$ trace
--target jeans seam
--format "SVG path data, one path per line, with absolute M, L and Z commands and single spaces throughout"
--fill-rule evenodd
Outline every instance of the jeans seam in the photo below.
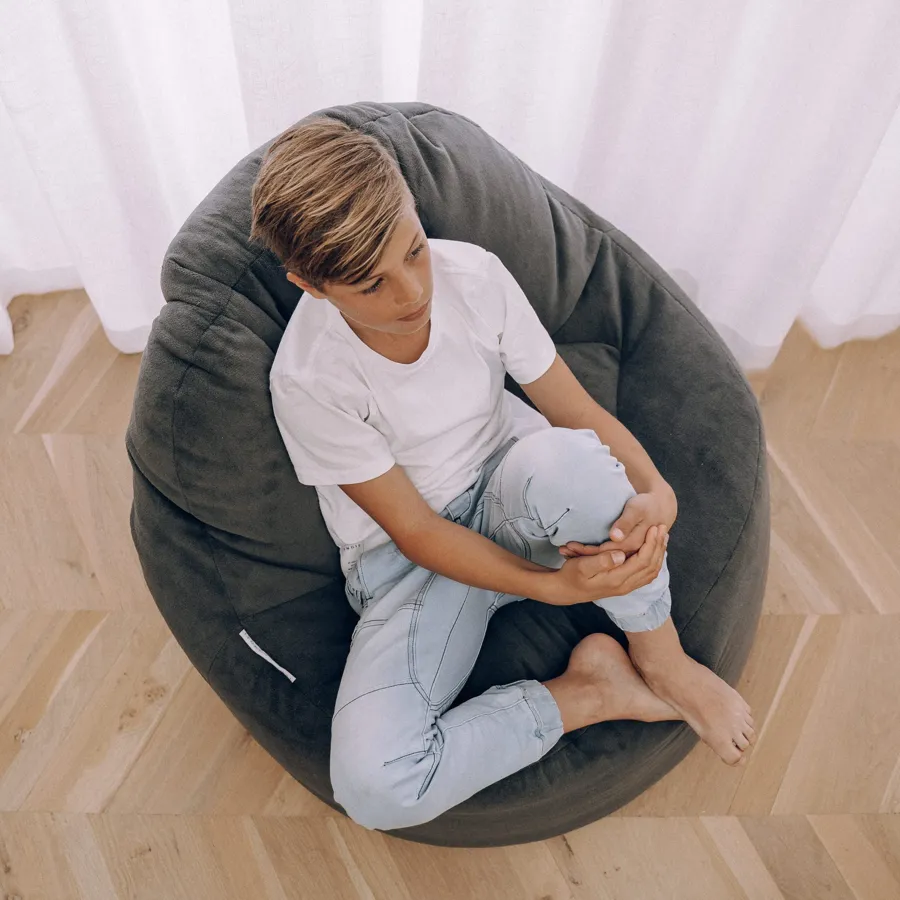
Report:
M 522 554 L 523 558 L 530 559 L 530 552 L 531 548 L 529 543 L 516 526 L 513 520 L 508 518 L 503 518 L 487 536 L 491 540 L 495 542 L 498 534 L 504 526 L 509 525 L 516 536 L 522 542 Z
M 477 654 L 468 670 L 465 674 L 446 695 L 434 704 L 434 708 L 438 708 L 445 703 L 448 699 L 457 695 L 471 675 L 477 660 Z M 495 598 L 488 608 L 485 614 L 485 621 L 481 641 L 482 647 L 490 619 L 496 609 L 496 604 L 498 601 L 499 595 L 494 591 Z
M 467 586 L 466 594 L 460 606 L 456 617 L 453 623 L 450 627 L 447 632 L 445 644 L 437 664 L 433 680 L 429 690 L 429 696 L 433 693 L 436 681 L 439 674 L 442 663 L 446 655 L 446 652 L 452 637 L 453 631 L 459 621 L 459 619 L 471 594 L 472 586 Z M 429 705 L 439 705 L 441 701 L 435 704 L 429 699 Z
M 532 509 L 529 503 L 527 495 L 528 490 L 534 478 L 534 474 L 531 474 L 526 480 L 522 490 L 522 503 L 528 515 L 531 519 L 536 520 L 537 518 Z M 502 497 L 500 503 L 500 504 L 505 516 L 506 512 L 504 506 L 503 508 Z
M 399 686 L 404 686 L 413 682 L 401 682 L 393 684 L 382 686 L 369 690 L 355 696 L 345 703 L 339 708 L 335 710 L 332 716 L 332 722 L 338 714 L 341 711 L 357 700 L 369 694 Z
M 527 691 L 523 686 L 523 698 L 534 716 L 538 724 L 538 729 L 541 733 L 541 739 L 543 742 L 544 722 L 537 707 L 528 696 Z
M 413 610 L 412 619 L 407 641 L 408 645 L 407 651 L 408 655 L 408 669 L 410 677 L 421 697 L 430 708 L 430 698 L 418 677 L 415 665 L 414 650 L 421 610 L 424 604 L 424 595 L 437 578 L 437 574 L 432 572 L 418 592 Z M 423 724 L 422 737 L 424 751 L 425 731 L 427 725 Z
M 360 621 L 355 628 L 351 637 L 354 637 L 367 628 L 385 624 L 389 619 L 373 619 L 365 621 L 360 620 Z
M 438 755 L 435 750 L 424 751 L 432 755 L 432 763 L 429 771 L 423 780 L 422 784 L 417 794 L 417 800 L 420 800 L 425 791 L 432 781 L 433 775 L 438 762 Z
M 494 540 L 502 527 L 506 525 L 510 526 L 522 543 L 523 547 L 523 557 L 531 561 L 532 555 L 532 547 L 529 539 L 520 529 L 517 523 L 522 520 L 535 521 L 527 516 L 506 516 L 504 510 L 504 517 L 490 533 L 490 538 Z M 503 510 L 502 503 L 500 503 L 501 512 Z M 569 510 L 563 513 L 564 516 Z
M 385 767 L 393 763 L 411 756 L 421 756 L 434 752 L 427 750 L 417 750 L 399 756 L 384 762 L 382 767 Z
M 560 522 L 563 517 L 571 511 L 571 507 L 567 507 L 552 523 L 545 525 L 535 513 L 528 499 L 527 493 L 535 474 L 531 474 L 526 480 L 522 490 L 521 501 L 527 515 L 514 517 L 520 519 L 527 518 L 537 523 L 547 532 Z M 505 473 L 505 464 L 509 456 L 508 452 L 499 465 L 501 470 L 498 482 L 498 494 L 496 500 L 505 519 L 510 520 L 502 500 L 503 486 L 503 477 Z M 517 532 L 520 537 L 524 537 L 517 528 Z

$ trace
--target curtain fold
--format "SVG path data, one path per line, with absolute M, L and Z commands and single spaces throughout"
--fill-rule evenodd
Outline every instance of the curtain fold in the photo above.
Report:
M 0 144 L 5 172 L 0 188 L 0 352 L 11 352 L 14 337 L 4 308 L 16 294 L 85 287 L 111 342 L 123 352 L 140 352 L 162 304 L 158 271 L 165 248 L 191 210 L 239 158 L 304 115 L 321 108 L 363 100 L 390 102 L 421 100 L 468 115 L 527 163 L 631 235 L 685 287 L 748 370 L 768 366 L 798 316 L 823 346 L 880 335 L 900 326 L 900 8 L 894 1 L 723 0 L 534 2 L 290 0 L 42 0 L 0 14 Z

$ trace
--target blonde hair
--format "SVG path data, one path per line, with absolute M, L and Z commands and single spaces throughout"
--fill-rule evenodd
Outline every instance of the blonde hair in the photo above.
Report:
M 261 244 L 274 253 L 288 271 L 292 272 L 320 292 L 328 282 L 352 285 L 361 282 L 374 271 L 405 210 L 417 204 L 395 160 L 377 138 L 361 133 L 335 118 L 317 117 L 302 121 L 279 135 L 267 149 L 251 193 L 252 217 L 250 240 Z

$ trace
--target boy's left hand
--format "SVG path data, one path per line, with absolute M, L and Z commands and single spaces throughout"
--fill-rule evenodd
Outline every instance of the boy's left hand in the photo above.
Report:
M 560 554 L 567 558 L 588 555 L 595 555 L 601 552 L 618 549 L 624 551 L 627 558 L 643 546 L 647 532 L 653 525 L 665 525 L 668 533 L 677 516 L 677 500 L 673 490 L 666 484 L 647 492 L 637 494 L 627 502 L 620 517 L 613 524 L 610 529 L 610 540 L 600 545 L 588 545 L 577 542 L 569 542 L 559 548 Z

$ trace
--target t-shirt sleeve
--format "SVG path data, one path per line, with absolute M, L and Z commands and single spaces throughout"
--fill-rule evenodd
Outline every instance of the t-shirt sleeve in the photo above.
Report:
M 517 281 L 496 255 L 488 251 L 487 272 L 492 293 L 496 292 L 502 301 L 500 343 L 500 353 L 505 369 L 518 384 L 529 384 L 543 375 L 554 361 L 557 353 L 555 344 Z
M 276 421 L 299 481 L 309 486 L 322 485 L 353 484 L 370 480 L 387 472 L 396 462 L 384 436 L 355 412 L 343 409 L 326 396 L 316 396 L 291 378 L 273 376 L 270 380 L 271 397 Z

